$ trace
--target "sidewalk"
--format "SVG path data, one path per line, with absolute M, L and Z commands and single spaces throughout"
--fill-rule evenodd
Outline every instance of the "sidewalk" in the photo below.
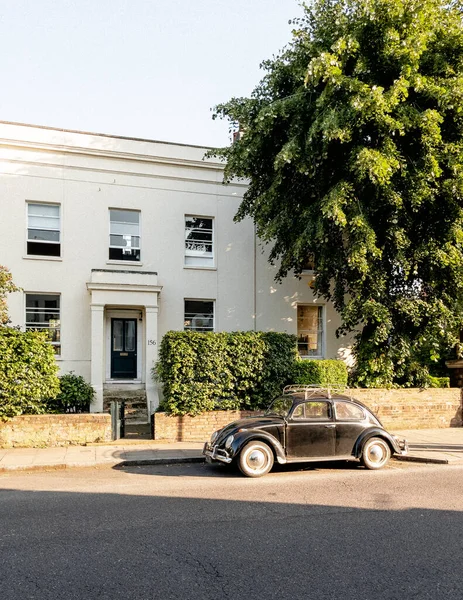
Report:
M 75 467 L 99 467 L 121 465 L 127 466 L 186 463 L 191 462 L 203 462 L 201 451 L 204 444 L 183 442 L 175 443 L 164 443 L 153 441 L 139 441 L 119 440 L 108 445 L 73 446 L 46 448 L 26 448 L 0 449 L 0 474 L 20 470 L 24 471 L 54 469 L 63 469 Z M 410 445 L 409 455 L 399 458 L 399 460 L 441 464 L 463 464 L 463 428 L 394 431 L 395 434 L 407 438 Z

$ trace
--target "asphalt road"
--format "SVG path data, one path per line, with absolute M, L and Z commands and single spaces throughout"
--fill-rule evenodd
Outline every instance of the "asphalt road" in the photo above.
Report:
M 385 470 L 373 473 L 352 465 L 305 469 L 283 468 L 258 480 L 246 479 L 223 468 L 197 464 L 188 465 L 69 471 L 0 476 L 0 596 L 2 600 L 184 599 L 195 600 L 258 599 L 350 600 L 463 599 L 463 467 L 393 464 Z

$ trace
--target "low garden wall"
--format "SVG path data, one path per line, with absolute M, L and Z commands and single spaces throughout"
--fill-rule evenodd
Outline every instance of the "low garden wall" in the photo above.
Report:
M 61 446 L 74 444 L 79 445 L 95 442 L 109 442 L 111 438 L 111 416 L 106 414 L 48 414 L 44 415 L 24 415 L 15 417 L 8 421 L 0 422 L 0 448 Z
M 352 392 L 355 397 L 375 412 L 385 427 L 390 430 L 456 427 L 462 426 L 462 390 L 459 388 L 433 389 L 396 389 L 392 390 L 374 389 L 357 389 Z M 228 423 L 243 417 L 262 413 L 254 413 L 250 411 L 214 411 L 204 413 L 194 417 L 186 416 L 170 416 L 164 413 L 154 413 L 155 440 L 203 442 L 207 440 L 213 431 L 219 429 Z

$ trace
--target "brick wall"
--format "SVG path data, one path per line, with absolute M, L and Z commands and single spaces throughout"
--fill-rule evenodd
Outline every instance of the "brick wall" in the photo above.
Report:
M 94 442 L 103 442 L 111 440 L 111 419 L 109 414 L 65 414 L 61 415 L 27 415 L 19 416 L 5 422 L 0 422 L 0 448 L 61 446 L 73 444 L 82 444 Z
M 462 391 L 458 387 L 448 389 L 398 389 L 394 390 L 372 389 L 359 389 L 354 391 L 353 395 L 372 410 L 378 416 L 385 427 L 390 430 L 453 427 L 462 427 Z M 212 432 L 237 419 L 259 413 L 255 413 L 248 411 L 214 411 L 193 417 L 187 416 L 169 416 L 164 413 L 155 413 L 155 440 L 203 442 L 207 440 Z
M 247 416 L 258 414 L 251 411 L 231 411 L 216 411 L 204 413 L 195 417 L 187 416 L 170 416 L 163 413 L 155 413 L 154 417 L 155 423 L 155 440 L 182 441 L 206 441 L 214 431 L 220 429 L 231 422 Z
M 357 389 L 353 395 L 371 409 L 379 418 L 385 427 L 391 429 L 415 429 L 457 427 L 462 427 L 462 390 L 458 388 L 437 389 L 433 388 L 430 389 L 397 389 L 393 390 L 373 389 Z

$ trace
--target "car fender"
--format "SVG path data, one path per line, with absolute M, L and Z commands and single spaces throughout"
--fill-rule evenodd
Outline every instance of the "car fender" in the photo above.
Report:
M 373 437 L 377 437 L 382 438 L 387 441 L 391 449 L 392 453 L 400 453 L 400 448 L 397 442 L 392 435 L 385 430 L 381 428 L 377 427 L 373 427 L 362 432 L 357 439 L 354 445 L 353 451 L 353 455 L 358 459 L 361 455 L 363 446 L 367 440 Z
M 285 464 L 287 461 L 284 449 L 278 440 L 274 436 L 263 430 L 257 429 L 250 429 L 248 430 L 242 431 L 237 434 L 231 446 L 233 456 L 237 456 L 244 446 L 244 445 L 253 440 L 259 440 L 264 442 L 271 446 L 274 451 L 278 464 Z

